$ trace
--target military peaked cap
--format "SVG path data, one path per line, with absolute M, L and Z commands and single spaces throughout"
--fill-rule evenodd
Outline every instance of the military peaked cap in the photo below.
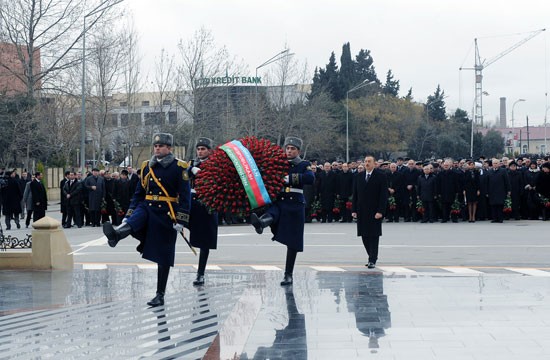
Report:
M 171 146 L 173 145 L 173 135 L 168 133 L 158 133 L 153 136 L 153 145 L 158 145 L 156 144 Z
M 287 145 L 291 145 L 297 147 L 295 148 L 301 149 L 303 142 L 301 138 L 291 136 L 287 136 L 285 139 L 285 141 L 283 147 L 287 148 L 286 147 Z
M 213 140 L 209 138 L 204 137 L 200 137 L 197 141 L 196 147 L 203 146 L 207 147 L 208 149 L 212 149 L 213 145 Z

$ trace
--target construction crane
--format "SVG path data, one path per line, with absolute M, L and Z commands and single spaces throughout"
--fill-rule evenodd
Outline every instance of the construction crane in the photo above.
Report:
M 525 43 L 546 30 L 547 29 L 540 29 L 530 33 L 527 37 L 508 48 L 491 59 L 481 61 L 477 40 L 477 38 L 474 39 L 475 47 L 475 63 L 474 68 L 460 68 L 460 70 L 475 70 L 475 114 L 474 118 L 475 124 L 479 124 L 483 127 L 483 111 L 482 98 L 483 94 L 482 83 L 483 77 L 482 73 L 483 69 L 487 67 L 501 58 L 519 47 Z

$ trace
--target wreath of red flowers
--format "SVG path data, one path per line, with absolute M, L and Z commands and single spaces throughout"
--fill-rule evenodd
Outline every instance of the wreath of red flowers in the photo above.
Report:
M 195 180 L 195 189 L 198 200 L 212 212 L 230 212 L 239 216 L 245 217 L 249 215 L 251 211 L 250 204 L 238 174 L 231 160 L 223 150 L 217 147 L 203 165 Z M 255 137 L 244 137 L 239 140 L 250 152 L 256 163 L 271 201 L 275 200 L 277 195 L 282 189 L 284 185 L 284 178 L 288 171 L 288 161 L 283 149 L 279 146 L 265 139 L 259 139 Z

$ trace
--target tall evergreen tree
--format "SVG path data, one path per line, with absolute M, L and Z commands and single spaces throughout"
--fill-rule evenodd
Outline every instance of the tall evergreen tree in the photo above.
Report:
M 342 99 L 341 95 L 341 91 L 339 87 L 338 74 L 339 76 L 338 70 L 338 66 L 335 59 L 335 54 L 336 53 L 332 52 L 327 65 L 324 73 L 321 77 L 322 82 L 326 81 L 327 86 L 327 90 L 330 94 L 333 101 L 337 102 Z M 323 79 L 323 75 L 326 76 L 326 80 Z
M 370 54 L 370 50 L 361 49 L 356 57 L 355 78 L 357 82 L 366 80 L 369 81 L 374 81 L 377 83 L 381 83 L 377 77 L 375 69 L 373 65 L 374 60 Z
M 446 118 L 446 110 L 444 98 L 444 91 L 442 91 L 439 84 L 438 84 L 437 88 L 434 94 L 429 96 L 428 97 L 426 105 L 427 109 L 427 114 L 430 119 L 436 121 L 444 121 Z
M 390 95 L 396 97 L 398 96 L 400 86 L 399 84 L 399 80 L 394 80 L 394 77 L 392 73 L 392 69 L 388 70 L 386 78 L 386 82 L 382 88 L 382 93 L 388 95 Z
M 350 43 L 348 42 L 343 45 L 341 58 L 340 61 L 340 67 L 339 78 L 341 94 L 340 93 L 341 99 L 345 98 L 346 92 L 358 83 L 359 81 L 355 76 L 355 64 L 351 56 Z
M 403 98 L 408 101 L 412 101 L 413 100 L 412 91 L 412 87 L 408 89 L 407 95 Z

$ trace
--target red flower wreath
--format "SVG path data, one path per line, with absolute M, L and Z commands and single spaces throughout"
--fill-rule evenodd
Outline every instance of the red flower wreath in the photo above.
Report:
M 197 176 L 195 182 L 195 189 L 198 199 L 212 212 L 229 212 L 244 217 L 248 216 L 251 210 L 249 201 L 238 174 L 232 162 L 225 152 L 218 147 L 204 164 Z M 286 155 L 281 147 L 272 143 L 268 140 L 254 137 L 245 137 L 238 140 L 249 150 L 259 170 L 266 189 L 272 202 L 276 199 L 276 195 L 281 191 L 284 185 L 284 178 L 288 171 L 288 161 Z

